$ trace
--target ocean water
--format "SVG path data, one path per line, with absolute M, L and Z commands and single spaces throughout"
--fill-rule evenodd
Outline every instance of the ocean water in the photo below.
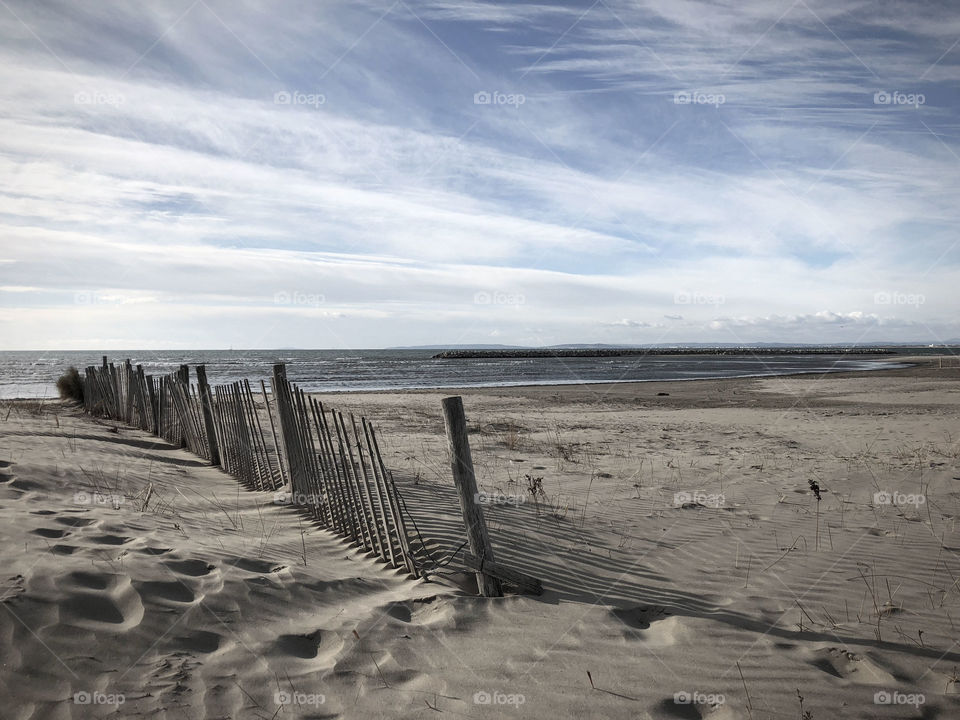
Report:
M 286 362 L 288 378 L 308 391 L 327 392 L 565 384 L 742 377 L 877 369 L 891 366 L 891 357 L 826 355 L 722 356 L 705 355 L 584 358 L 531 358 L 431 359 L 437 350 L 245 350 L 213 351 L 6 351 L 0 352 L 0 398 L 29 398 L 56 397 L 55 381 L 71 364 L 79 369 L 100 364 L 103 354 L 118 365 L 128 358 L 135 364 L 142 364 L 146 374 L 162 375 L 177 370 L 181 364 L 206 364 L 209 382 L 216 384 L 247 378 L 256 389 L 261 378 L 269 383 L 274 362 Z

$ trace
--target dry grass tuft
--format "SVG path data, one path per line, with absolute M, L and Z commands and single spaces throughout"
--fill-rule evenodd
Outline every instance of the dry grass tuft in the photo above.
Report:
M 61 398 L 67 400 L 72 400 L 78 403 L 83 403 L 84 395 L 83 382 L 78 371 L 75 367 L 71 366 L 57 381 L 57 388 Z

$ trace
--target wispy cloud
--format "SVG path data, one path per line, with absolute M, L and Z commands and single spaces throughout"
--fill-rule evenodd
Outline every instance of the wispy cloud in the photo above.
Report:
M 11 3 L 0 9 L 0 178 L 3 261 L 0 265 L 0 330 L 14 347 L 89 347 L 106 337 L 121 345 L 354 346 L 480 341 L 494 334 L 504 342 L 637 342 L 741 339 L 815 341 L 880 339 L 937 341 L 960 336 L 951 297 L 958 278 L 960 164 L 953 79 L 960 61 L 960 21 L 947 5 L 908 10 L 871 2 L 706 3 L 601 1 L 569 4 L 418 2 L 285 6 L 282 13 L 255 2 L 170 2 L 135 11 L 121 4 Z

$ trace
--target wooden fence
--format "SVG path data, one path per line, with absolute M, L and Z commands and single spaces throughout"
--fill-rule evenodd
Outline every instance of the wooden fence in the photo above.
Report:
M 424 572 L 411 546 L 402 499 L 392 474 L 383 463 L 376 430 L 369 420 L 329 408 L 287 380 L 285 364 L 273 366 L 272 404 L 264 381 L 260 381 L 264 412 L 258 408 L 250 383 L 246 380 L 212 387 L 208 384 L 204 365 L 196 368 L 197 384 L 191 385 L 188 365 L 160 378 L 145 374 L 141 365 L 133 367 L 128 359 L 119 369 L 104 356 L 102 365 L 87 367 L 84 374 L 84 407 L 89 414 L 115 419 L 154 434 L 215 464 L 253 490 L 274 491 L 289 486 L 289 502 L 311 515 L 323 527 L 347 539 L 384 562 L 418 577 Z M 534 594 L 541 591 L 540 581 L 495 563 L 477 493 L 462 404 L 458 397 L 444 400 L 444 413 L 453 471 L 470 548 L 463 556 L 467 567 L 477 573 L 479 590 L 485 595 L 502 595 L 501 580 Z

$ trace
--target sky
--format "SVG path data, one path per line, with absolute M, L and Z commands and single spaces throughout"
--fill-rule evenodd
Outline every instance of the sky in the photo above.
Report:
M 494 3 L 427 0 L 268 3 L 239 0 L 167 0 L 149 3 L 0 0 L 0 349 L 361 348 L 448 344 L 941 342 L 960 339 L 960 141 L 960 8 L 951 2 L 839 0 L 616 0 Z

